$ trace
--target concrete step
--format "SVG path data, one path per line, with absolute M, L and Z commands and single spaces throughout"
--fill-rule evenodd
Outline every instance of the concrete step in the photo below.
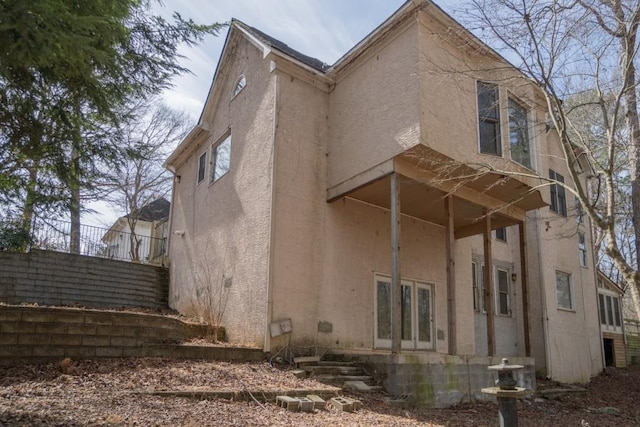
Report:
M 325 384 L 337 386 L 342 387 L 346 381 L 361 381 L 369 385 L 376 385 L 372 377 L 365 375 L 322 375 L 314 377 L 314 379 Z
M 335 365 L 325 366 L 311 365 L 309 366 L 304 366 L 303 369 L 308 372 L 310 376 L 327 375 L 355 375 L 362 374 L 363 372 L 362 368 L 358 367 L 350 366 L 341 366 Z

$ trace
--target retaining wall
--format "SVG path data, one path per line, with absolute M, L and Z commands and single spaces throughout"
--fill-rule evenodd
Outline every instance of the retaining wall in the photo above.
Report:
M 194 337 L 206 336 L 207 330 L 205 325 L 187 323 L 178 319 L 157 315 L 63 308 L 21 307 L 6 307 L 0 307 L 0 364 L 11 365 L 57 361 L 67 357 L 79 359 L 108 357 L 158 357 L 215 360 L 255 361 L 263 359 L 264 355 L 261 349 L 181 345 L 181 341 Z
M 35 303 L 45 305 L 77 305 L 96 308 L 141 307 L 154 308 L 166 308 L 168 295 L 168 269 L 161 267 L 51 251 L 32 250 L 28 253 L 0 252 L 0 301 L 8 304 Z

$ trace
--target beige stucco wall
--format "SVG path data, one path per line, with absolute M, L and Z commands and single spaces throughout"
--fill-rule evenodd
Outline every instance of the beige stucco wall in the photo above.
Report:
M 260 51 L 243 38 L 238 38 L 219 71 L 214 98 L 209 99 L 203 122 L 210 128 L 209 137 L 202 146 L 196 148 L 188 160 L 177 168 L 176 173 L 181 179 L 175 183 L 171 226 L 170 253 L 171 267 L 170 306 L 189 315 L 201 315 L 203 311 L 223 312 L 222 320 L 231 342 L 262 345 L 266 326 L 269 226 L 271 203 L 271 170 L 275 93 L 275 80 L 269 70 L 269 62 L 263 59 Z M 208 163 L 211 157 L 211 145 L 231 129 L 232 139 L 230 172 L 210 185 L 210 163 L 203 183 L 196 184 L 198 156 L 208 150 Z M 231 97 L 236 81 L 243 72 L 248 84 L 235 98 Z
M 328 155 L 327 176 L 327 187 L 329 188 L 385 161 L 419 143 L 419 109 L 417 85 L 417 28 L 413 19 L 390 39 L 376 45 L 335 76 L 336 84 L 330 95 Z

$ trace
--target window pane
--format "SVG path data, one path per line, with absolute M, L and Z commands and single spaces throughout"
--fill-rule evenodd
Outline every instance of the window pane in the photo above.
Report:
M 472 263 L 472 280 L 473 302 L 473 306 L 474 310 L 478 310 L 478 303 L 477 298 L 478 300 L 477 289 L 477 274 L 476 263 Z
M 614 326 L 613 313 L 612 299 L 611 296 L 606 296 L 607 309 L 607 313 L 608 325 L 613 326 Z
M 391 339 L 391 306 L 390 283 L 381 281 L 377 281 L 377 337 L 380 339 Z
M 430 299 L 429 290 L 422 288 L 418 288 L 418 315 L 419 341 L 427 342 L 431 342 L 431 330 L 430 307 Z
M 499 314 L 505 315 L 509 315 L 509 293 L 508 272 L 504 270 L 498 270 L 498 279 L 499 301 Z
M 501 155 L 500 136 L 500 123 L 498 86 L 480 82 L 479 81 L 477 86 L 478 92 L 478 107 L 479 125 L 480 153 L 489 154 Z
M 231 135 L 221 143 L 215 148 L 214 153 L 214 160 L 212 182 L 217 180 L 229 171 L 230 165 Z
M 507 241 L 506 232 L 506 227 L 502 227 L 497 229 L 496 228 L 495 233 L 496 239 L 501 241 L 506 242 Z
M 620 327 L 621 325 L 621 321 L 619 299 L 617 298 L 613 298 L 614 308 L 614 316 L 615 326 Z
M 600 314 L 600 318 L 601 324 L 606 325 L 606 315 L 605 304 L 604 295 L 600 294 L 599 293 L 599 298 Z
M 531 162 L 529 142 L 527 112 L 522 106 L 509 98 L 509 131 L 511 158 L 515 161 L 531 169 Z
M 206 153 L 204 153 L 200 156 L 199 160 L 198 171 L 198 180 L 197 182 L 199 183 L 204 180 L 205 176 L 206 160 Z
M 411 286 L 402 285 L 402 340 L 412 340 L 412 327 L 411 304 L 412 294 L 411 290 L 412 290 Z
M 573 309 L 570 281 L 570 275 L 564 272 L 556 271 L 556 278 L 557 300 L 558 307 L 568 309 Z

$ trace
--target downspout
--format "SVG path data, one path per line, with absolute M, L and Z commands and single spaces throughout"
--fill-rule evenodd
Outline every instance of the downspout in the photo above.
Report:
M 535 209 L 535 220 L 537 251 L 539 278 L 542 296 L 542 306 L 544 339 L 546 367 L 546 375 L 548 379 L 552 377 L 549 336 L 548 312 L 546 292 L 546 289 L 541 259 L 541 238 L 539 224 L 539 211 Z
M 268 354 L 271 350 L 270 325 L 272 321 L 273 303 L 273 279 L 274 271 L 273 264 L 274 260 L 275 234 L 275 222 L 276 194 L 277 154 L 276 143 L 278 124 L 278 117 L 280 81 L 278 74 L 274 72 L 275 83 L 274 106 L 273 131 L 271 159 L 272 170 L 270 183 L 271 187 L 271 203 L 269 215 L 269 232 L 267 252 L 268 261 L 266 283 L 267 281 L 267 294 L 266 319 L 264 345 L 263 351 Z M 271 67 L 273 72 L 275 69 L 275 63 L 272 62 Z
M 173 226 L 173 216 L 175 201 L 175 190 L 177 177 L 175 167 L 167 165 L 166 169 L 170 171 L 173 176 L 172 185 L 170 206 L 169 219 L 168 229 L 167 234 L 167 243 L 165 249 L 165 253 L 163 257 L 162 264 L 164 267 L 168 267 L 170 265 L 169 250 L 173 234 L 172 230 Z M 165 259 L 168 260 L 167 261 L 165 266 Z

